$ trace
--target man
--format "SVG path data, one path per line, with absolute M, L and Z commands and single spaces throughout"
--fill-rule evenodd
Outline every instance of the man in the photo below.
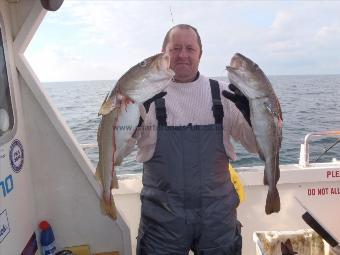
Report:
M 228 168 L 228 158 L 235 159 L 235 154 L 230 141 L 230 136 L 241 143 L 246 149 L 252 152 L 257 152 L 255 139 L 250 125 L 234 103 L 221 95 L 223 90 L 227 89 L 227 85 L 218 83 L 210 80 L 197 71 L 202 53 L 202 46 L 200 37 L 196 29 L 191 26 L 182 24 L 171 28 L 164 38 L 163 49 L 170 57 L 170 65 L 175 73 L 173 80 L 167 88 L 167 94 L 163 98 L 159 98 L 151 104 L 144 122 L 135 135 L 139 149 L 136 160 L 143 162 L 143 188 L 141 194 L 142 207 L 141 218 L 137 240 L 137 255 L 188 254 L 191 249 L 195 254 L 216 255 L 220 254 L 233 255 L 241 254 L 242 242 L 240 232 L 240 225 L 236 217 L 236 208 L 239 203 L 239 199 L 230 179 Z M 238 99 L 242 97 L 224 90 L 223 94 L 236 102 L 239 107 L 249 108 L 248 102 L 242 104 Z M 247 111 L 244 111 L 247 119 Z

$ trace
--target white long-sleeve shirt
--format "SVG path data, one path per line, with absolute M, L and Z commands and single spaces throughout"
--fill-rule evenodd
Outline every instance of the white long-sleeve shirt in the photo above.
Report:
M 190 123 L 193 125 L 207 125 L 215 123 L 212 110 L 212 98 L 209 80 L 206 76 L 200 75 L 197 80 L 187 83 L 181 83 L 171 82 L 166 90 L 165 103 L 167 118 L 167 126 L 185 126 Z M 221 93 L 221 100 L 224 112 L 223 125 L 223 141 L 227 156 L 233 160 L 237 158 L 230 140 L 232 136 L 235 141 L 240 142 L 249 152 L 257 153 L 257 148 L 255 138 L 252 130 L 243 116 L 233 102 L 227 99 Z M 152 158 L 155 149 L 157 137 L 157 128 L 158 124 L 155 113 L 155 104 L 152 103 L 144 121 L 141 127 L 139 127 L 133 137 L 137 140 L 138 149 L 137 156 L 137 162 L 145 162 Z M 228 90 L 228 84 L 219 81 L 220 89 L 220 93 L 224 90 Z

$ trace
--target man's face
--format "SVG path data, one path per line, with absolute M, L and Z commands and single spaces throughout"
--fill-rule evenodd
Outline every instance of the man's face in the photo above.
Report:
M 194 80 L 197 74 L 201 54 L 197 36 L 195 32 L 191 29 L 184 28 L 184 29 L 179 28 L 175 28 L 170 32 L 169 41 L 166 47 L 165 51 L 169 54 L 170 58 L 170 67 L 175 73 L 175 77 L 174 77 L 177 82 L 190 82 Z

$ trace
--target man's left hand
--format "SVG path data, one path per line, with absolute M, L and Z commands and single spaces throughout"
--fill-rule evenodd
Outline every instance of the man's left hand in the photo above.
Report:
M 250 116 L 250 112 L 249 101 L 245 95 L 234 85 L 233 84 L 229 84 L 229 88 L 232 92 L 225 90 L 222 91 L 222 95 L 233 102 L 243 115 L 244 117 L 247 121 L 250 126 L 253 126 L 251 125 Z

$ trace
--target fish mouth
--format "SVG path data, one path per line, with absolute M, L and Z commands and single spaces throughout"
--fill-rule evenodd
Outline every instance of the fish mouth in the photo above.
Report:
M 239 53 L 235 53 L 230 62 L 230 66 L 235 68 L 238 69 L 243 69 L 243 70 L 247 69 L 253 71 L 257 71 L 259 68 L 257 64 L 255 63 L 250 59 Z
M 238 53 L 236 53 L 232 58 L 230 63 L 230 67 L 237 68 L 242 68 L 240 67 L 244 66 L 244 59 L 242 55 Z
M 226 70 L 229 72 L 234 72 L 239 68 L 234 67 L 229 65 L 230 66 L 226 66 Z

